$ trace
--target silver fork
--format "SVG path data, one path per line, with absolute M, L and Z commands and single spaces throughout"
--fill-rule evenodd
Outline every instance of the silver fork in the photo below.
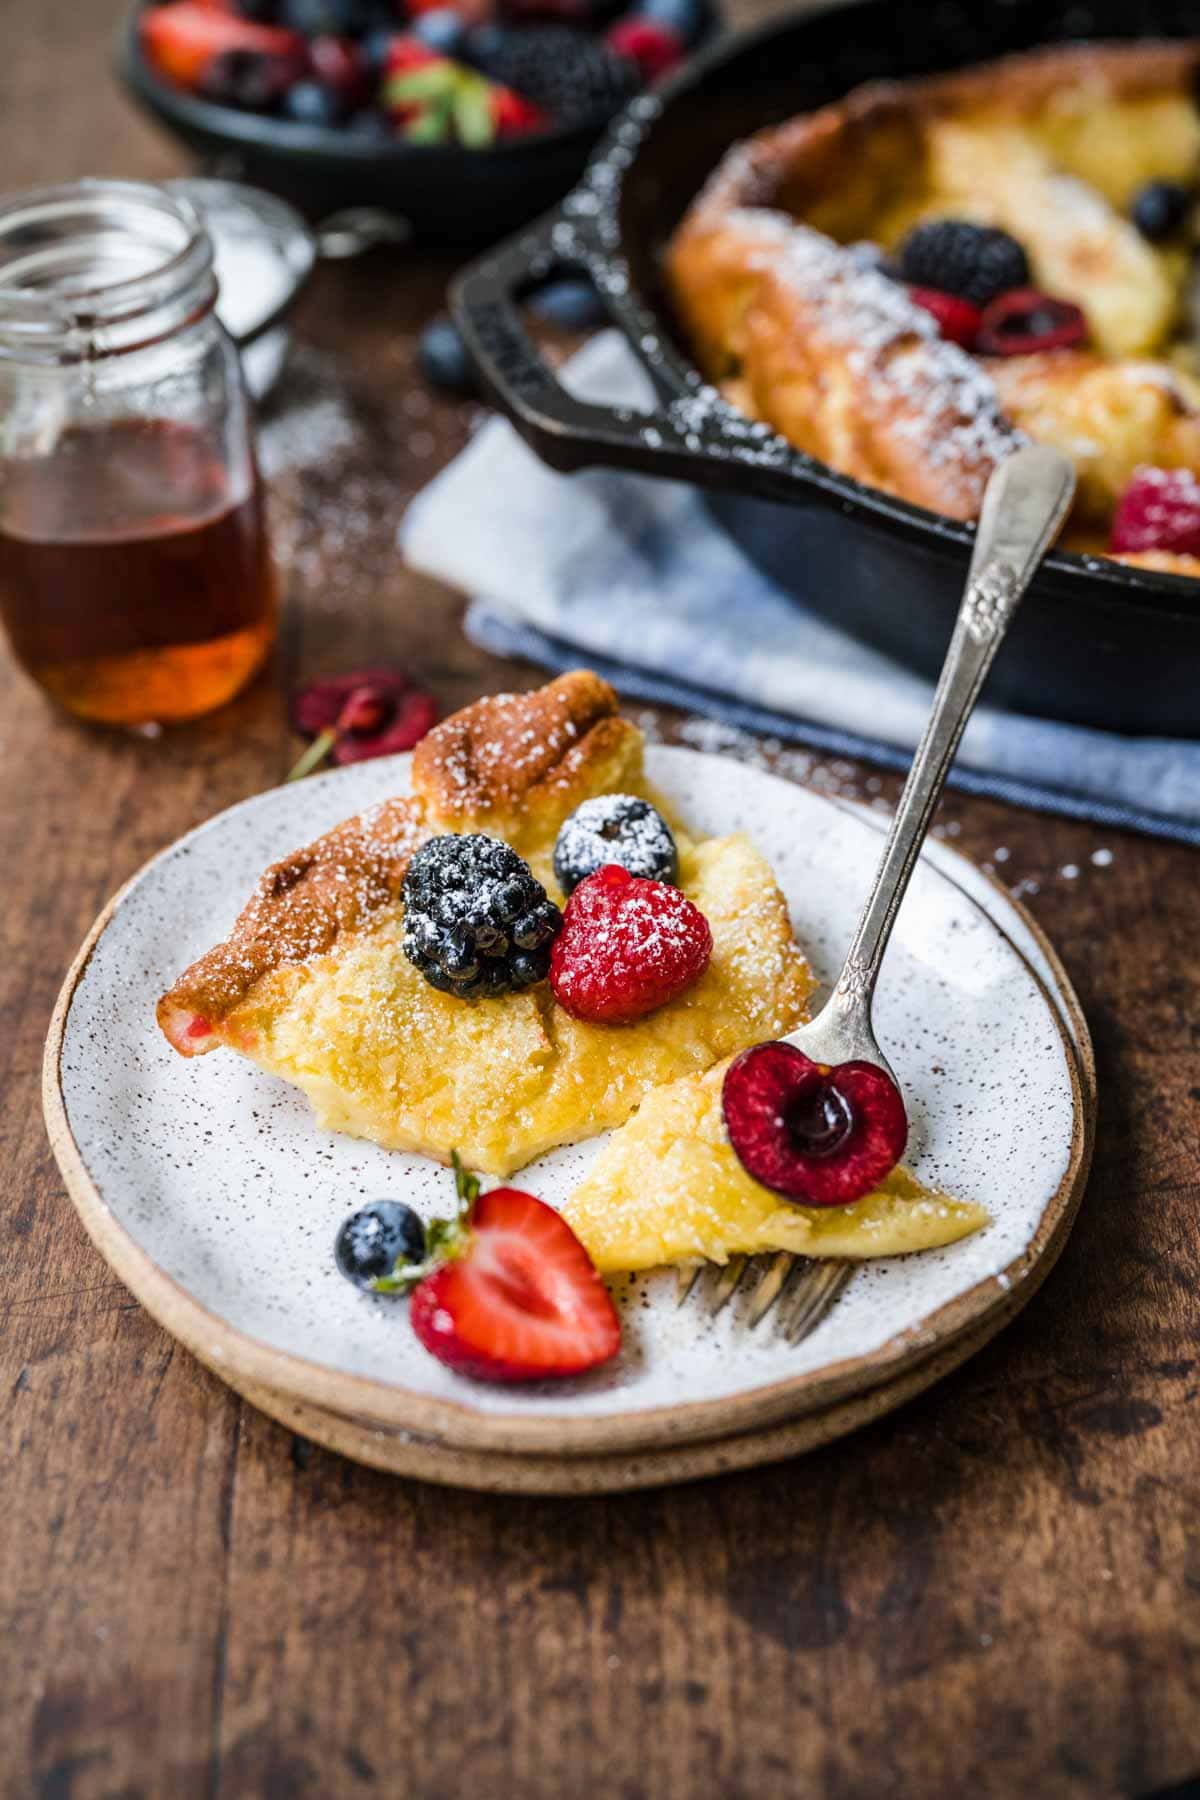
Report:
M 1015 610 L 1069 511 L 1075 488 L 1074 466 L 1056 450 L 1036 445 L 1018 450 L 997 467 L 987 486 L 967 582 L 925 730 L 914 757 L 861 918 L 832 993 L 817 1017 L 785 1039 L 817 1062 L 833 1065 L 849 1060 L 866 1060 L 895 1076 L 873 1033 L 872 1004 L 877 979 L 894 923 L 964 729 Z M 817 1260 L 781 1253 L 732 1259 L 724 1265 L 701 1263 L 680 1270 L 678 1300 L 681 1305 L 694 1290 L 710 1315 L 717 1315 L 738 1295 L 746 1296 L 743 1321 L 752 1330 L 775 1308 L 779 1334 L 794 1345 L 817 1328 L 848 1282 L 855 1266 L 848 1260 Z

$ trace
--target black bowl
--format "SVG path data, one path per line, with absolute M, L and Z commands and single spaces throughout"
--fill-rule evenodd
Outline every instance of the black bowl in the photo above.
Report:
M 449 246 L 477 245 L 504 236 L 560 199 L 580 177 L 605 122 L 535 134 L 477 150 L 456 145 L 364 144 L 336 129 L 305 125 L 210 103 L 158 79 L 142 53 L 137 22 L 152 0 L 138 0 L 120 25 L 116 45 L 116 64 L 125 87 L 139 105 L 200 156 L 217 165 L 218 173 L 281 195 L 313 220 L 347 207 L 374 206 L 406 220 L 419 242 Z
M 955 68 L 1063 39 L 1195 36 L 1195 0 L 1146 0 L 1136 9 L 1118 0 L 1017 0 L 859 0 L 856 5 L 827 4 L 717 45 L 651 95 L 633 102 L 596 155 L 584 182 L 557 211 L 473 264 L 452 289 L 453 309 L 489 391 L 539 455 L 560 470 L 603 464 L 695 483 L 708 491 L 716 518 L 751 557 L 800 602 L 921 673 L 936 676 L 949 641 L 975 529 L 871 489 L 796 450 L 717 400 L 696 370 L 663 288 L 660 256 L 684 209 L 728 145 L 758 129 L 840 97 L 864 80 Z M 1015 710 L 1128 733 L 1200 737 L 1200 582 L 1057 550 L 1047 558 L 998 656 L 987 690 L 991 700 Z M 589 274 L 655 384 L 660 407 L 650 416 L 577 401 L 563 389 L 524 333 L 515 302 L 533 286 L 566 268 Z

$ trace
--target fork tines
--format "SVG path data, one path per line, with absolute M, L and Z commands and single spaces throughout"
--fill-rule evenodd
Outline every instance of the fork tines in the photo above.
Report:
M 782 1251 L 769 1256 L 734 1256 L 724 1265 L 701 1262 L 679 1268 L 677 1301 L 681 1306 L 694 1291 L 709 1317 L 717 1317 L 738 1294 L 746 1299 L 739 1313 L 739 1321 L 752 1331 L 776 1307 L 776 1331 L 790 1344 L 798 1343 L 818 1327 L 850 1279 L 854 1264 L 843 1260 L 810 1259 Z

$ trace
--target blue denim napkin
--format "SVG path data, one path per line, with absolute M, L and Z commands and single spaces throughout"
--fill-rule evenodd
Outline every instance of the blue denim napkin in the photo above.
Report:
M 541 464 L 505 420 L 489 419 L 464 451 L 411 505 L 401 530 L 400 543 L 408 563 L 470 594 L 467 633 L 485 647 L 558 670 L 586 663 L 609 677 L 624 694 L 683 707 L 738 726 L 889 767 L 905 767 L 928 714 L 931 685 L 800 608 L 761 574 L 710 518 L 696 491 L 686 485 L 602 470 L 562 477 Z M 951 783 L 960 789 L 1054 812 L 1200 844 L 1200 742 L 1121 737 L 981 707 L 967 728 Z M 654 400 L 643 372 L 620 335 L 608 331 L 594 339 L 570 362 L 566 382 L 580 397 L 650 409 Z

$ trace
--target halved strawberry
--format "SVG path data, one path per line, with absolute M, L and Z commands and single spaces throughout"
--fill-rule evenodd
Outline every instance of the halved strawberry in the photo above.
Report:
M 243 50 L 296 58 L 298 63 L 306 56 L 303 37 L 292 31 L 253 23 L 218 9 L 202 0 L 172 0 L 171 4 L 152 7 L 142 13 L 138 27 L 142 49 L 156 71 L 187 90 L 196 88 L 212 58 L 226 51 Z
M 385 75 L 402 74 L 444 59 L 413 35 L 408 33 L 398 33 L 392 37 L 388 46 L 385 67 Z
M 611 1359 L 620 1348 L 621 1329 L 614 1305 L 586 1250 L 564 1219 L 545 1203 L 521 1190 L 502 1186 L 480 1195 L 478 1182 L 454 1157 L 460 1211 L 454 1220 L 433 1222 L 426 1232 L 426 1259 L 412 1266 L 399 1260 L 393 1272 L 371 1282 L 374 1292 L 411 1292 L 410 1320 L 415 1334 L 428 1351 L 456 1372 L 479 1379 L 506 1383 L 580 1374 Z

